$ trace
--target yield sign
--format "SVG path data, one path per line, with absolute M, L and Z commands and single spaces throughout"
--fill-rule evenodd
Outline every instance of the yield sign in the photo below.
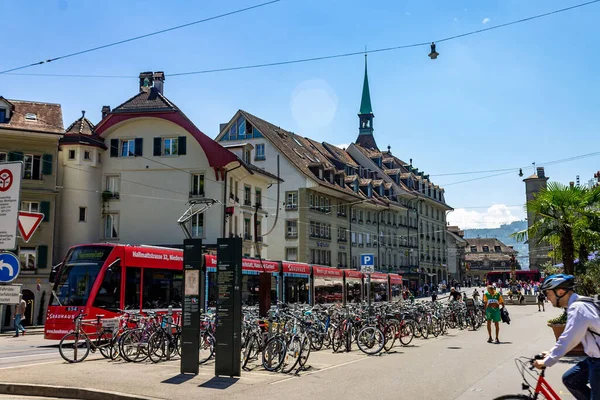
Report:
M 44 214 L 40 213 L 19 211 L 18 216 L 18 226 L 22 239 L 27 243 L 30 239 L 44 218 Z

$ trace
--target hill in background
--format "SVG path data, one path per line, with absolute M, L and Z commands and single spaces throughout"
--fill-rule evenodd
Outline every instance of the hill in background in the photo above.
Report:
M 518 253 L 517 257 L 522 269 L 529 269 L 529 265 L 528 252 L 529 252 L 528 245 L 522 242 L 516 242 L 510 235 L 516 232 L 524 230 L 527 228 L 527 221 L 523 220 L 519 221 L 515 221 L 509 224 L 504 224 L 497 228 L 469 229 L 465 229 L 465 238 L 496 238 L 508 246 L 512 246 Z

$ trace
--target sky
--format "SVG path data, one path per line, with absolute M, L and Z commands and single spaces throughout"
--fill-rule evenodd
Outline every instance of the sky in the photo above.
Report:
M 364 67 L 364 55 L 305 63 L 216 73 L 168 77 L 175 73 L 266 63 L 427 42 L 536 15 L 583 2 L 548 0 L 472 0 L 434 1 L 284 0 L 267 6 L 128 43 L 22 70 L 23 74 L 69 74 L 126 76 L 131 78 L 79 78 L 0 74 L 0 97 L 62 104 L 65 128 L 85 111 L 90 121 L 99 122 L 102 105 L 116 106 L 138 93 L 137 75 L 143 71 L 165 71 L 165 93 L 207 136 L 216 137 L 220 123 L 229 121 L 238 109 L 246 110 L 283 128 L 320 141 L 343 145 L 356 141 Z M 390 146 L 393 154 L 429 174 L 434 183 L 444 187 L 446 202 L 456 210 L 448 216 L 449 222 L 465 228 L 493 227 L 524 218 L 525 187 L 522 179 L 533 173 L 533 166 L 600 151 L 598 100 L 600 85 L 596 72 L 600 57 L 596 49 L 599 3 L 505 28 L 438 43 L 439 58 L 430 61 L 428 46 L 372 54 L 367 58 L 376 140 L 381 150 Z M 0 71 L 259 4 L 261 0 L 196 1 L 114 0 L 29 0 L 16 2 L 2 1 L 1 27 L 11 38 L 2 42 Z M 545 166 L 547 176 L 559 182 L 588 181 L 600 168 L 598 155 Z M 459 173 L 513 168 L 506 173 Z M 523 178 L 515 172 L 523 166 Z

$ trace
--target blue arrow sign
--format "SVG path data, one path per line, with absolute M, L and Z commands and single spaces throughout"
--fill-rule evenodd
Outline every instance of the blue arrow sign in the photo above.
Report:
M 10 283 L 16 279 L 20 272 L 20 264 L 18 258 L 12 253 L 0 253 L 0 283 Z

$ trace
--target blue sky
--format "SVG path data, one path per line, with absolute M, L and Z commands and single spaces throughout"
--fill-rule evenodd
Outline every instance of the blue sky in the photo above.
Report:
M 457 210 L 449 220 L 465 227 L 485 227 L 523 217 L 524 185 L 516 173 L 462 183 L 454 183 L 491 174 L 440 176 L 436 174 L 518 167 L 594 152 L 600 148 L 598 101 L 600 84 L 594 69 L 600 60 L 595 41 L 600 3 L 534 21 L 438 44 L 439 59 L 428 59 L 428 46 L 369 55 L 369 73 L 376 140 L 382 150 L 389 144 L 394 154 L 430 174 L 435 183 L 445 186 L 447 202 Z M 304 136 L 342 145 L 356 140 L 364 58 L 360 56 L 277 67 L 169 78 L 172 73 L 295 59 L 430 41 L 573 5 L 580 1 L 530 0 L 425 1 L 285 0 L 267 7 L 22 71 L 26 73 L 91 74 L 136 76 L 140 71 L 166 71 L 165 93 L 208 135 L 215 138 L 220 122 L 226 122 L 240 108 Z M 11 39 L 3 42 L 0 70 L 158 30 L 259 3 L 255 0 L 205 1 L 115 1 L 35 0 L 3 3 L 2 26 Z M 65 127 L 79 116 L 82 109 L 93 122 L 98 122 L 102 105 L 116 106 L 137 92 L 137 79 L 76 78 L 0 75 L 0 95 L 9 98 L 62 103 Z M 598 156 L 546 167 L 546 173 L 552 179 L 568 183 L 578 175 L 586 182 L 600 168 Z

